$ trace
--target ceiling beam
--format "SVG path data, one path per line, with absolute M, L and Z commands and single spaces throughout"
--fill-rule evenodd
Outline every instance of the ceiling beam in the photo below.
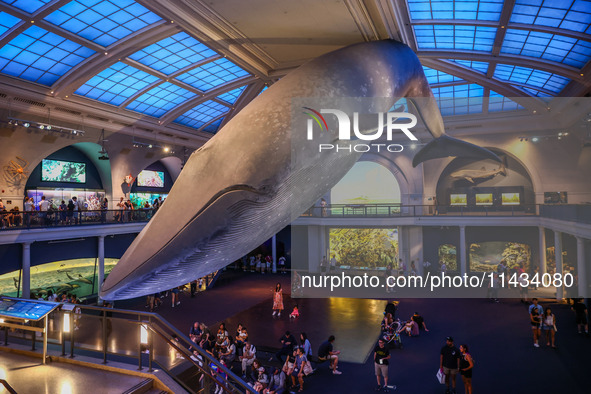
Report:
M 206 101 L 215 99 L 219 95 L 240 87 L 253 82 L 257 80 L 257 78 L 252 76 L 246 76 L 226 83 L 208 91 L 200 96 L 195 97 L 175 107 L 162 116 L 160 120 L 161 124 L 166 125 L 174 121 L 179 116 L 198 105 Z M 221 100 L 214 100 L 217 102 L 232 108 L 233 106 Z
M 497 23 L 497 28 L 492 50 L 492 55 L 496 57 L 500 54 L 501 50 L 505 37 L 507 31 L 506 26 L 508 24 L 512 14 L 515 3 L 515 0 L 506 0 L 503 5 L 502 11 L 500 15 L 499 21 Z M 492 78 L 496 67 L 497 62 L 490 62 L 488 69 L 486 74 L 488 78 Z
M 506 29 L 513 29 L 539 32 L 564 36 L 586 41 L 591 41 L 591 35 L 579 32 L 558 28 L 540 25 L 535 25 L 515 23 L 509 22 L 510 18 L 510 14 L 504 25 Z M 467 26 L 477 26 L 498 28 L 499 21 L 460 20 L 450 19 L 423 19 L 421 20 L 414 20 L 410 23 L 413 25 L 444 25 Z M 516 0 L 509 0 L 514 4 Z M 503 8 L 503 12 L 504 12 L 507 1 Z
M 417 54 L 420 60 L 426 59 L 451 59 L 468 60 L 486 62 L 493 62 L 543 70 L 554 74 L 561 75 L 570 79 L 577 80 L 583 83 L 584 81 L 580 75 L 580 71 L 573 67 L 542 59 L 517 55 L 506 55 L 493 56 L 489 53 L 469 51 L 433 50 L 417 52 Z
M 585 83 L 581 83 L 578 81 L 572 81 L 562 90 L 558 96 L 563 97 L 580 97 L 585 96 L 591 94 L 591 60 L 580 70 L 580 77 Z
M 375 25 L 366 6 L 362 0 L 344 0 L 344 4 L 351 15 L 359 31 L 366 42 L 378 40 L 380 39 L 377 27 Z
M 226 116 L 228 115 L 230 111 L 227 112 L 222 114 L 212 119 L 199 128 L 198 131 L 203 132 L 207 132 L 203 130 L 221 118 Z M 212 133 L 210 134 L 214 134 L 216 133 Z
M 407 45 L 416 52 L 418 47 L 410 21 L 410 14 L 406 5 L 406 1 L 396 0 L 389 0 L 392 14 L 393 13 L 396 24 L 399 30 L 400 37 L 402 42 Z
M 402 42 L 403 40 L 400 33 L 400 28 L 398 25 L 393 8 L 392 10 L 393 5 L 390 0 L 370 0 L 374 2 L 374 6 L 377 11 L 388 36 L 387 38 L 393 39 Z
M 232 61 L 251 73 L 265 80 L 269 71 L 277 67 L 278 62 L 221 16 L 201 0 L 182 1 L 152 0 L 137 0 L 140 4 L 156 13 L 173 21 L 178 24 L 187 32 L 209 47 L 227 57 Z
M 161 21 L 151 25 L 131 34 L 125 38 L 110 46 L 103 51 L 88 58 L 72 69 L 58 80 L 52 87 L 53 95 L 60 96 L 70 95 L 88 80 L 100 72 L 126 57 L 145 47 L 179 32 L 178 26 L 165 21 Z

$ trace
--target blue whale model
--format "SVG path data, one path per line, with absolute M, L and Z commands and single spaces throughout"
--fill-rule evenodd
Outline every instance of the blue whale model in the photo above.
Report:
M 416 107 L 416 112 L 434 139 L 414 156 L 413 166 L 430 159 L 451 156 L 500 159 L 490 151 L 445 135 L 442 118 L 417 57 L 409 47 L 396 41 L 388 40 L 353 45 L 321 56 L 303 65 L 287 75 L 250 103 L 203 146 L 190 157 L 163 205 L 134 241 L 102 285 L 100 296 L 107 300 L 131 298 L 175 287 L 220 269 L 249 252 L 286 226 L 312 205 L 344 176 L 362 155 L 356 152 L 318 152 L 318 143 L 339 143 L 332 116 L 327 116 L 326 130 L 316 134 L 313 140 L 308 140 L 305 126 L 308 118 L 300 106 L 292 103 L 328 99 L 333 107 L 346 112 L 372 113 L 387 112 L 400 98 L 405 97 Z

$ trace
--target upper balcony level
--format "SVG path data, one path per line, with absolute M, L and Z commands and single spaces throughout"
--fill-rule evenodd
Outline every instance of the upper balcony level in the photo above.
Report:
M 359 226 L 402 226 L 406 225 L 421 226 L 542 226 L 583 236 L 591 236 L 591 205 L 555 204 L 518 205 L 501 207 L 478 206 L 474 207 L 443 205 L 361 204 L 328 204 L 324 207 L 316 206 L 309 209 L 291 224 L 298 225 Z M 67 239 L 78 237 L 139 233 L 154 214 L 153 209 L 139 210 L 91 210 L 71 212 L 64 211 L 0 212 L 0 244 L 48 240 Z

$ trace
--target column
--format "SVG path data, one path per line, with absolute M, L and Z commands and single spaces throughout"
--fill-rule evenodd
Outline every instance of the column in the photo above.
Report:
M 588 298 L 587 275 L 585 261 L 585 239 L 577 236 L 576 238 L 577 242 L 577 263 L 578 285 L 578 296 Z
M 467 273 L 467 266 L 466 245 L 466 241 L 465 226 L 461 226 L 459 227 L 460 231 L 460 240 L 459 244 L 460 262 L 460 274 L 463 275 Z
M 104 241 L 105 237 L 103 236 L 98 236 L 98 276 L 97 293 L 99 292 L 103 282 L 104 278 Z
M 547 272 L 546 249 L 546 245 L 545 228 L 541 226 L 539 226 L 539 270 L 540 276 Z
M 397 227 L 398 235 L 398 268 L 400 268 L 400 261 L 407 265 L 411 263 L 406 259 L 406 250 L 405 246 L 406 238 L 404 235 L 404 229 L 401 225 Z
M 22 289 L 21 297 L 26 299 L 30 298 L 30 249 L 31 243 L 27 242 L 21 244 L 23 248 L 22 255 Z
M 562 275 L 563 274 L 562 253 L 562 233 L 558 232 L 559 231 L 554 231 L 555 256 L 556 266 L 556 270 L 555 272 Z M 563 286 L 556 288 L 556 297 L 558 301 L 563 299 Z
M 272 271 L 273 273 L 277 273 L 277 250 L 276 239 L 276 235 L 273 235 L 272 240 Z

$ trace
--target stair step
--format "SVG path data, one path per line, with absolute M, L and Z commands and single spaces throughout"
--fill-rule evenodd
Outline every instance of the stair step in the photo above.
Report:
M 153 388 L 153 380 L 151 379 L 147 379 L 143 381 L 132 387 L 124 392 L 123 394 L 144 394 L 150 392 Z

